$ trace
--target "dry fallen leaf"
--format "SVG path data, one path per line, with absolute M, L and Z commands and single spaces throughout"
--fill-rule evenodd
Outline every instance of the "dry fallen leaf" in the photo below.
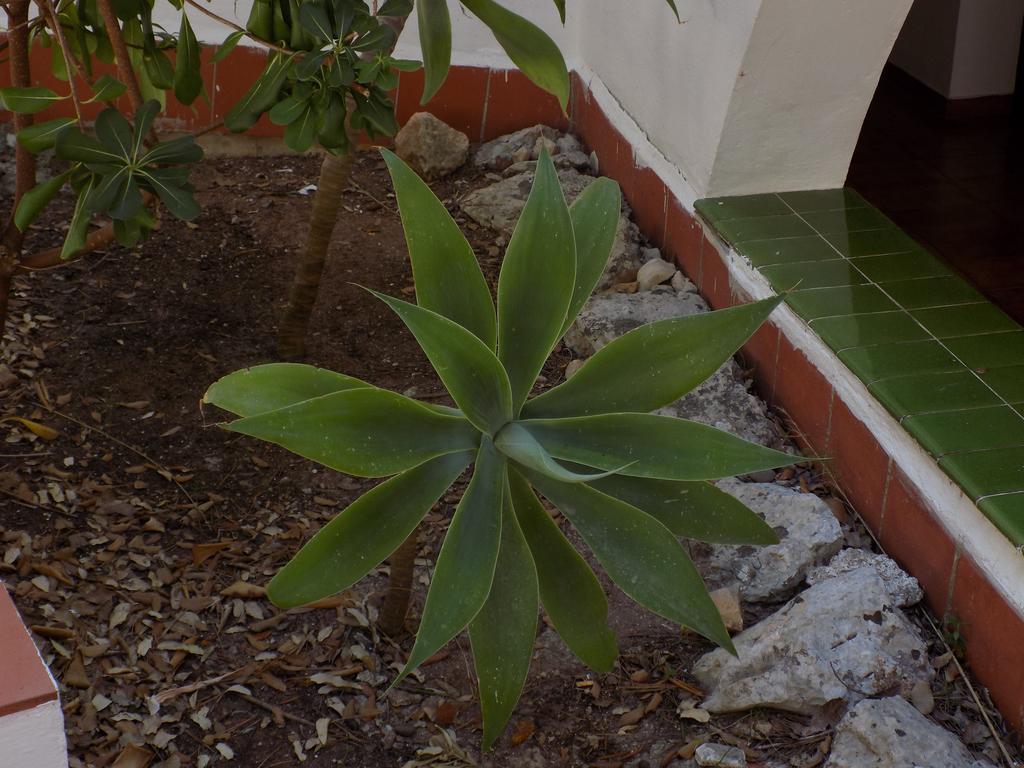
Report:
M 231 585 L 221 590 L 220 595 L 227 597 L 235 597 L 248 599 L 265 597 L 266 591 L 265 587 L 238 580 Z
M 135 745 L 129 744 L 124 749 L 110 768 L 146 768 L 155 757 L 154 753 Z
M 229 541 L 219 541 L 221 542 L 200 543 L 192 545 L 192 556 L 194 565 L 198 565 L 219 552 L 231 546 L 235 542 Z
M 60 434 L 57 430 L 37 422 L 22 417 L 12 416 L 1 421 L 15 421 L 21 424 L 34 434 L 43 439 L 49 441 L 55 440 Z

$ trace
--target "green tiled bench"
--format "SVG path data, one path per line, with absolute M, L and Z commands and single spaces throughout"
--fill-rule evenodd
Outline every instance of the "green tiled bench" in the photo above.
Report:
M 703 199 L 695 206 L 720 236 L 755 266 L 790 305 L 856 375 L 1016 546 L 1024 545 L 1024 329 L 855 192 L 843 189 Z

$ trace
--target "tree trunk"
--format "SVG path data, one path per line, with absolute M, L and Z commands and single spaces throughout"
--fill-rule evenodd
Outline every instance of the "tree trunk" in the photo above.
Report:
M 400 635 L 404 630 L 413 583 L 414 563 L 419 546 L 419 530 L 417 527 L 390 557 L 390 575 L 380 615 L 379 626 L 384 633 L 392 637 Z
M 16 185 L 14 197 L 0 243 L 0 344 L 4 333 L 8 311 L 9 297 L 23 242 L 23 233 L 14 225 L 14 215 L 21 197 L 36 185 L 36 157 L 18 143 L 15 149 L 16 169 Z M 31 83 L 29 56 L 29 31 L 28 27 L 30 0 L 12 0 L 7 7 L 10 81 L 13 87 L 29 87 Z M 32 115 L 15 113 L 13 119 L 15 133 L 34 123 Z
M 352 152 L 343 155 L 327 154 L 323 160 L 317 189 L 314 199 L 306 245 L 299 259 L 287 306 L 281 321 L 278 338 L 278 354 L 285 360 L 301 359 L 305 354 L 306 335 L 310 318 L 316 301 L 331 239 L 341 206 L 343 190 L 348 184 L 352 162 Z

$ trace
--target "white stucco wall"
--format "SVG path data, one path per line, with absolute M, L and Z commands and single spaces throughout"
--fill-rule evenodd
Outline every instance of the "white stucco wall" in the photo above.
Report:
M 68 762 L 62 712 L 58 701 L 50 701 L 39 706 L 0 717 L 0 765 L 21 768 L 67 768 Z
M 891 62 L 947 99 L 960 99 L 1012 94 L 1014 90 L 1024 14 L 1024 0 L 916 0 L 893 51 Z

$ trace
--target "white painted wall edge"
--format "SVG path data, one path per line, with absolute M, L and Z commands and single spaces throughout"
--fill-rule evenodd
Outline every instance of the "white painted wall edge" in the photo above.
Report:
M 954 542 L 973 559 L 988 580 L 1020 616 L 1024 617 L 1024 556 L 1014 546 L 939 467 L 933 459 L 868 391 L 866 387 L 802 319 L 786 305 L 782 305 L 773 312 L 772 320 L 795 348 L 799 349 L 833 386 L 853 415 L 867 427 L 890 456 L 898 458 L 899 467 Z M 768 282 L 747 259 L 725 244 L 705 226 L 706 233 L 722 253 L 733 283 L 753 300 L 771 297 L 777 295 Z
M 4 765 L 37 768 L 67 768 L 68 762 L 63 717 L 59 702 L 54 700 L 30 709 L 0 717 L 0 754 Z

